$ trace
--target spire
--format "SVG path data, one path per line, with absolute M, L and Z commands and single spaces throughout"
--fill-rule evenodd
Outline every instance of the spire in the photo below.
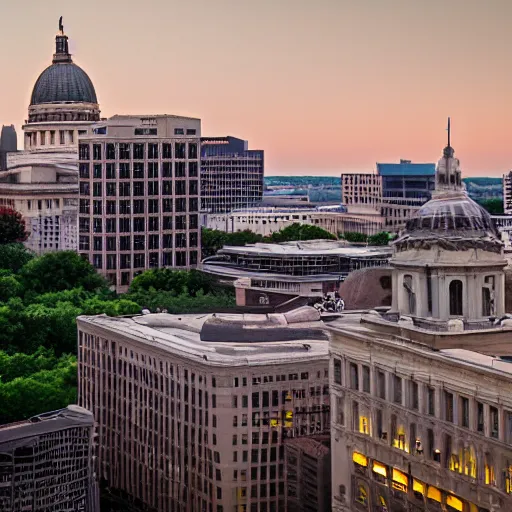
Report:
M 442 158 L 438 162 L 436 169 L 436 193 L 439 193 L 449 191 L 458 191 L 465 190 L 461 180 L 461 172 L 458 159 L 454 157 L 454 150 L 451 146 L 451 120 L 448 116 L 447 135 L 447 145 L 444 149 Z
M 59 32 L 56 37 L 56 51 L 53 57 L 53 64 L 60 63 L 72 63 L 71 55 L 69 53 L 68 38 L 65 34 L 62 19 L 62 15 L 59 20 Z

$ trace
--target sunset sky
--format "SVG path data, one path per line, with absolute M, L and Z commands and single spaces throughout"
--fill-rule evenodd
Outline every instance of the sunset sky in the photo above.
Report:
M 267 175 L 338 175 L 342 172 L 364 172 L 374 170 L 376 161 L 387 162 L 405 158 L 415 161 L 437 161 L 446 141 L 446 116 L 452 117 L 452 142 L 465 176 L 498 176 L 512 167 L 511 131 L 507 126 L 512 114 L 512 0 L 73 0 L 0 0 L 0 124 L 14 124 L 19 133 L 26 116 L 31 90 L 40 72 L 51 63 L 59 18 L 62 14 L 74 59 L 92 78 L 104 117 L 124 113 L 142 114 L 163 113 L 201 117 L 203 136 L 234 135 L 248 140 L 252 149 L 265 149 Z

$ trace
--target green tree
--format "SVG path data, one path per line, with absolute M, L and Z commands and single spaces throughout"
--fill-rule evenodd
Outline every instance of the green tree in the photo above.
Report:
M 11 208 L 0 206 L 0 244 L 8 244 L 18 242 L 22 242 L 26 240 L 28 235 L 25 229 L 25 222 L 19 212 Z
M 388 245 L 391 239 L 390 234 L 384 231 L 368 237 L 368 244 L 374 246 L 384 246 Z
M 12 243 L 0 245 L 0 269 L 9 270 L 14 273 L 18 273 L 20 269 L 32 259 L 34 258 L 34 254 L 25 248 L 25 246 L 21 243 Z
M 492 198 L 488 199 L 482 199 L 477 201 L 481 206 L 487 210 L 489 214 L 494 215 L 500 215 L 504 214 L 503 201 L 501 198 Z
M 333 240 L 337 238 L 334 235 L 327 231 L 317 226 L 306 224 L 294 223 L 279 231 L 273 233 L 268 239 L 270 242 L 277 243 L 292 241 L 321 240 Z
M 49 253 L 37 258 L 33 259 L 23 266 L 20 272 L 21 278 L 26 291 L 31 291 L 37 294 L 67 290 L 75 288 L 82 288 L 86 291 L 94 291 L 100 288 L 108 286 L 105 279 L 97 273 L 92 265 L 73 251 L 58 251 L 60 252 Z
M 368 236 L 362 233 L 356 232 L 346 232 L 339 236 L 340 237 L 351 243 L 367 243 L 368 241 Z
M 186 271 L 163 268 L 147 270 L 133 279 L 130 288 L 131 293 L 143 290 L 147 291 L 151 290 L 172 292 L 176 295 L 186 292 L 191 295 L 194 295 L 201 290 L 205 293 L 214 292 L 216 286 L 213 278 L 199 271 L 195 270 Z
M 23 292 L 23 288 L 18 278 L 14 275 L 8 270 L 0 270 L 0 302 L 4 302 L 8 301 L 11 297 L 21 296 Z

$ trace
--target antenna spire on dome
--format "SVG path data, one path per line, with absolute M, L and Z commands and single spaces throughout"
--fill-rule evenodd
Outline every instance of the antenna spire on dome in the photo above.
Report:
M 72 63 L 71 55 L 69 53 L 68 41 L 68 37 L 64 34 L 63 17 L 61 16 L 59 20 L 59 32 L 56 37 L 56 50 L 53 59 L 53 64 L 60 63 Z
M 451 147 L 450 134 L 451 136 L 450 117 L 448 117 L 448 123 L 447 127 L 448 137 L 448 142 L 447 146 L 450 147 Z

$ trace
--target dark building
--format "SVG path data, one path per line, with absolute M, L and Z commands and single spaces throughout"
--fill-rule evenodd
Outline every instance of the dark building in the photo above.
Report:
M 331 512 L 331 472 L 330 435 L 322 435 L 298 437 L 285 442 L 285 472 L 287 477 L 286 492 L 286 511 L 291 512 Z
M 7 170 L 7 152 L 17 152 L 17 135 L 13 124 L 10 126 L 2 126 L 0 134 L 0 171 Z
M 263 195 L 264 161 L 264 152 L 260 150 L 248 150 L 248 142 L 234 137 L 229 136 L 225 137 L 201 138 L 201 208 L 210 213 L 225 213 L 237 209 L 253 206 L 261 202 Z
M 93 466 L 94 430 L 94 418 L 90 412 L 75 405 L 71 405 L 64 409 L 42 414 L 25 421 L 0 426 L 0 511 L 5 512 L 29 511 L 34 512 L 99 512 L 99 505 L 97 487 Z
M 408 160 L 400 160 L 400 164 L 381 163 L 377 163 L 377 172 L 382 178 L 382 196 L 391 200 L 399 200 L 406 199 L 413 200 L 411 204 L 418 202 L 424 203 L 431 199 L 433 190 L 435 189 L 435 163 L 412 163 Z

